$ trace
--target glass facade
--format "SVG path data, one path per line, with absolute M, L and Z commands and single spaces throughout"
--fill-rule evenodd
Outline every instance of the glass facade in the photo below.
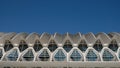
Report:
M 66 57 L 63 51 L 61 50 L 63 49 L 59 49 L 57 53 L 56 53 L 54 57 L 56 61 L 64 61 Z
M 32 49 L 28 50 L 23 56 L 23 57 L 25 61 L 33 61 L 34 59 L 34 55 L 32 51 Z
M 82 57 L 80 53 L 79 53 L 77 49 L 74 49 L 71 55 L 70 54 L 70 58 L 73 60 L 71 61 L 80 61 Z
M 2 58 L 3 54 L 2 49 L 0 49 L 0 60 Z
M 48 52 L 47 49 L 44 49 L 40 55 L 39 54 L 39 59 L 42 61 L 48 61 L 50 57 Z
M 102 50 L 103 46 L 100 40 L 97 40 L 94 45 L 93 48 L 99 52 Z
M 103 61 L 112 61 L 114 57 L 111 53 L 110 51 L 106 50 L 104 50 L 102 58 L 103 58 Z
M 120 53 L 118 49 L 120 49 L 119 44 L 120 35 L 113 33 L 110 35 L 106 36 L 105 33 L 100 33 L 95 35 L 90 33 L 88 34 L 80 34 L 80 33 L 73 35 L 68 33 L 66 34 L 60 34 L 56 33 L 53 35 L 48 34 L 44 33 L 41 35 L 34 33 L 30 34 L 30 35 L 25 33 L 17 35 L 16 33 L 14 38 L 11 36 L 8 36 L 4 38 L 4 35 L 3 38 L 1 32 L 0 35 L 1 39 L 0 42 L 0 61 L 36 61 L 68 61 L 72 62 L 77 61 L 120 61 Z M 115 37 L 111 36 L 114 34 L 115 34 Z M 6 33 L 5 37 L 7 35 Z M 11 39 L 9 38 L 11 37 Z
M 118 56 L 119 58 L 120 60 L 120 50 Z
M 81 41 L 78 47 L 80 50 L 84 52 L 84 50 L 85 52 L 88 47 L 85 41 L 86 40 L 81 40 Z
M 22 40 L 19 45 L 19 48 L 20 52 L 21 52 L 28 48 L 28 46 L 25 41 Z
M 89 61 L 97 61 L 98 56 L 97 58 L 97 56 L 93 50 L 89 50 L 86 56 L 86 60 Z
M 118 48 L 118 46 L 116 40 L 112 40 L 108 47 L 112 50 L 116 52 Z
M 68 52 L 73 48 L 69 40 L 67 40 L 64 45 L 63 48 L 64 48 L 66 52 Z
M 41 51 L 39 50 L 43 48 L 40 42 L 38 41 L 40 40 L 36 40 L 34 46 L 33 47 L 36 52 L 39 51 Z
M 18 57 L 18 53 L 17 49 L 14 49 L 14 50 L 10 52 L 10 55 L 9 53 L 7 57 L 8 59 L 8 60 L 12 61 L 16 61 Z
M 8 40 L 6 40 L 5 43 L 4 47 L 4 51 L 7 51 L 13 48 L 13 47 L 12 43 Z
M 50 42 L 48 46 L 48 49 L 52 52 L 56 50 L 57 49 L 57 45 L 53 40 L 51 41 Z

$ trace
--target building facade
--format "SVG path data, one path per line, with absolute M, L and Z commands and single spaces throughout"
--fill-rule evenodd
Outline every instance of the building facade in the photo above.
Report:
M 29 33 L 12 33 L 14 32 L 8 33 L 2 33 L 1 31 L 0 36 L 0 68 L 120 68 L 120 33 L 114 32 L 109 33 L 107 34 L 103 32 L 95 34 L 91 33 L 84 34 L 80 33 L 72 34 L 68 33 L 62 34 L 57 33 L 53 34 L 43 33 L 44 34 L 33 33 L 27 34 Z

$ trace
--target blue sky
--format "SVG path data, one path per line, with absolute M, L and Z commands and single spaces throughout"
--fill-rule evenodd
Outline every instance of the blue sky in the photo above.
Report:
M 56 32 L 60 33 L 64 33 L 68 32 L 71 33 L 75 33 L 79 32 L 83 33 L 94 32 L 92 33 L 104 32 L 108 33 L 109 32 L 120 32 L 120 0 L 0 0 L 0 32 L 29 32 L 27 33 L 34 32 L 41 33 L 45 32 L 52 33 Z

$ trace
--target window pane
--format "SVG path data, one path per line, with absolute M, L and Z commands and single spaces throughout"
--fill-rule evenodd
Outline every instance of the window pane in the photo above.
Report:
M 106 61 L 112 61 L 114 57 L 108 50 L 104 50 L 103 56 L 103 60 Z
M 78 51 L 79 50 L 75 49 L 74 50 L 71 55 L 70 57 L 72 60 L 73 61 L 80 61 L 80 60 L 82 57 Z
M 37 40 L 34 45 L 33 47 L 36 52 L 43 48 L 40 42 Z
M 7 56 L 8 60 L 12 61 L 16 61 L 18 57 L 18 53 L 16 49 L 14 50 Z
M 86 57 L 87 61 L 97 61 L 97 56 L 93 50 L 89 50 Z
M 118 47 L 116 40 L 113 40 L 109 45 L 108 47 L 112 50 L 115 51 L 117 51 Z
M 19 45 L 19 48 L 20 52 L 21 52 L 28 48 L 28 46 L 25 41 L 21 41 Z
M 101 40 L 97 40 L 93 47 L 93 48 L 99 52 L 101 51 L 103 47 L 101 42 L 99 41 Z
M 13 48 L 13 46 L 10 41 L 6 40 L 8 41 L 5 41 L 4 50 L 7 51 L 8 51 Z
M 27 61 L 33 61 L 34 57 L 32 50 L 28 50 L 28 52 L 22 57 Z
M 69 40 L 67 40 L 64 45 L 63 47 L 67 53 L 68 52 L 72 49 L 72 46 Z
M 50 57 L 48 52 L 47 49 L 42 50 L 44 51 L 39 55 L 40 60 L 43 61 L 48 61 Z
M 1 59 L 3 55 L 2 50 L 1 48 L 0 50 L 0 59 Z
M 48 49 L 52 52 L 56 50 L 57 49 L 57 45 L 53 40 L 51 41 L 50 42 L 48 46 Z
M 64 61 L 66 57 L 62 50 L 63 49 L 59 49 L 57 53 L 56 53 L 54 57 L 56 61 Z
M 81 41 L 78 47 L 81 51 L 86 51 L 87 47 L 88 48 L 86 43 L 85 40 L 81 40 Z

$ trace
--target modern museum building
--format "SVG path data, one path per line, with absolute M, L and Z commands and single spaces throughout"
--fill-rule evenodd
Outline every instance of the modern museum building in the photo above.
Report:
M 34 33 L 25 33 L 23 32 L 19 33 L 9 32 L 11 33 L 6 33 L 0 32 L 0 68 L 120 68 L 120 34 L 119 32 L 115 32 L 107 33 L 102 32 L 94 34 L 92 32 L 85 34 L 79 33 L 73 34 L 67 33 L 63 34 L 55 33 L 54 34 L 44 33 L 41 34 L 33 32 Z

